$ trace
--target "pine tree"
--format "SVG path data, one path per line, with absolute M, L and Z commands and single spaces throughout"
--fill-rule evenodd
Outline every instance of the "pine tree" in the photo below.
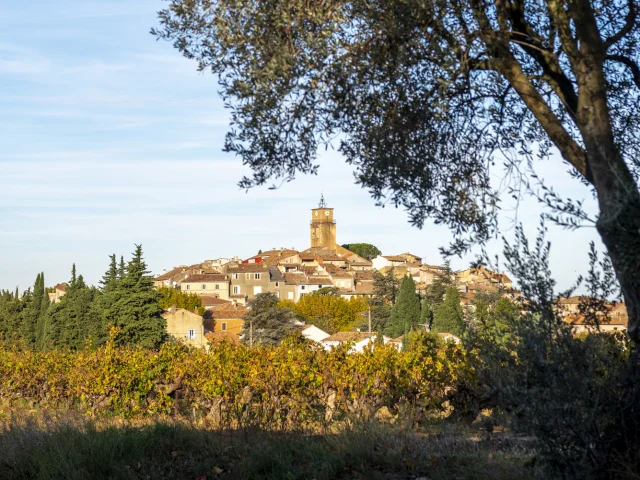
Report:
M 120 345 L 138 345 L 148 348 L 156 348 L 166 339 L 166 320 L 161 316 L 162 310 L 159 305 L 161 294 L 154 288 L 153 279 L 143 259 L 142 247 L 136 244 L 136 249 L 123 274 L 121 265 L 119 274 L 120 278 L 113 290 L 105 294 L 107 298 L 105 303 L 108 305 L 102 313 L 108 324 L 121 329 L 115 342 Z
M 414 326 L 420 322 L 420 299 L 416 291 L 416 286 L 412 277 L 407 275 L 403 279 L 397 294 L 395 303 L 392 308 L 390 318 L 386 330 L 388 336 L 395 338 L 407 332 Z
M 121 256 L 119 265 L 118 270 L 118 279 L 122 281 L 125 277 L 126 273 L 126 268 L 123 255 Z
M 433 332 L 450 333 L 458 336 L 462 334 L 464 327 L 464 317 L 462 308 L 460 302 L 460 296 L 456 287 L 449 287 L 446 291 L 445 297 L 443 302 L 435 308 L 432 328 Z
M 100 281 L 99 280 L 100 287 L 103 292 L 115 287 L 118 280 L 118 267 L 115 253 L 109 256 L 110 260 L 109 268 L 105 273 Z
M 242 343 L 247 345 L 266 344 L 277 344 L 287 335 L 296 331 L 296 327 L 297 317 L 294 311 L 288 308 L 279 306 L 279 299 L 274 293 L 262 293 L 256 295 L 250 304 L 251 308 L 244 318 L 244 324 L 242 334 Z

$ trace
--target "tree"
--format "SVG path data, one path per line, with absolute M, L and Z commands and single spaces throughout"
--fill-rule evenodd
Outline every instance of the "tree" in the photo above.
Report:
M 371 244 L 365 243 L 356 243 L 352 244 L 346 244 L 341 246 L 347 249 L 359 256 L 368 260 L 371 260 L 377 256 L 381 255 L 381 251 L 375 246 Z
M 450 287 L 455 286 L 455 276 L 450 266 L 450 263 L 447 259 L 443 268 L 437 271 L 433 282 L 427 287 L 425 296 L 431 305 L 438 305 L 443 302 L 446 291 Z
M 72 277 L 66 292 L 59 303 L 53 304 L 46 315 L 46 321 L 45 336 L 39 348 L 45 350 L 52 348 L 60 348 L 79 349 L 84 347 L 90 338 L 94 347 L 105 341 L 106 334 L 100 313 L 97 309 L 99 291 L 94 287 L 87 286 L 82 275 L 76 275 L 75 264 L 72 269 Z
M 390 268 L 384 275 L 374 270 L 373 292 L 373 296 L 368 300 L 371 308 L 372 325 L 372 329 L 377 331 L 380 329 L 385 330 L 390 319 L 392 306 L 395 302 L 398 286 L 398 281 L 393 272 L 393 268 Z
M 640 137 L 637 133 L 640 122 L 640 26 L 637 0 L 458 1 L 436 0 L 394 2 L 363 0 L 332 2 L 203 1 L 169 0 L 169 6 L 158 13 L 161 27 L 151 33 L 172 43 L 184 56 L 197 60 L 199 70 L 210 70 L 219 77 L 223 96 L 233 112 L 225 149 L 237 153 L 254 173 L 240 182 L 242 187 L 261 186 L 273 178 L 292 179 L 296 173 L 316 172 L 315 151 L 340 136 L 339 149 L 356 169 L 356 180 L 381 203 L 389 201 L 407 208 L 412 223 L 421 226 L 427 217 L 450 226 L 456 237 L 448 252 L 458 253 L 496 234 L 499 195 L 491 188 L 490 175 L 495 163 L 502 160 L 513 174 L 515 190 L 537 194 L 551 209 L 551 216 L 564 225 L 593 221 L 612 260 L 629 312 L 629 333 L 636 342 L 640 340 Z M 535 176 L 535 160 L 548 157 L 556 148 L 573 177 L 590 188 L 598 200 L 599 218 L 591 220 L 578 201 L 561 198 Z
M 420 299 L 416 291 L 416 286 L 412 277 L 407 275 L 402 280 L 396 299 L 396 301 L 391 310 L 389 322 L 387 326 L 386 333 L 390 337 L 394 338 L 407 333 L 420 322 Z
M 347 300 L 335 294 L 321 294 L 321 289 L 312 294 L 303 296 L 294 306 L 294 310 L 304 318 L 306 322 L 312 324 L 329 333 L 335 333 L 339 331 L 346 331 L 351 330 L 351 327 L 362 322 L 362 315 L 368 308 L 366 301 L 359 299 L 353 299 Z
M 109 256 L 110 260 L 109 268 L 105 273 L 100 281 L 99 281 L 102 291 L 107 291 L 115 287 L 119 277 L 118 272 L 118 267 L 115 253 Z
M 244 318 L 244 322 L 241 342 L 247 345 L 264 344 L 277 344 L 286 336 L 295 332 L 297 319 L 296 313 L 291 309 L 279 306 L 279 299 L 274 293 L 262 293 L 256 295 L 250 303 L 250 309 Z
M 460 304 L 460 296 L 456 287 L 449 287 L 446 292 L 444 302 L 437 306 L 434 312 L 434 316 L 432 326 L 432 331 L 442 333 L 450 333 L 459 336 L 462 334 L 464 327 L 464 316 L 462 308 Z
M 161 308 L 166 310 L 173 306 L 185 309 L 193 313 L 197 308 L 198 315 L 203 316 L 205 313 L 205 309 L 202 305 L 202 301 L 199 295 L 176 289 L 170 287 L 162 286 L 159 290 L 161 297 L 159 301 L 159 304 Z
M 420 324 L 426 328 L 424 329 L 430 329 L 432 324 L 433 318 L 433 311 L 428 299 L 424 298 L 421 303 L 420 318 Z
M 154 288 L 153 279 L 143 259 L 142 247 L 137 245 L 132 257 L 122 272 L 122 266 L 119 273 L 119 280 L 112 289 L 105 293 L 105 298 L 103 314 L 107 325 L 118 327 L 121 329 L 115 342 L 120 345 L 129 345 L 134 344 L 149 348 L 156 348 L 166 339 L 166 322 L 161 315 L 162 311 L 159 305 L 161 294 Z

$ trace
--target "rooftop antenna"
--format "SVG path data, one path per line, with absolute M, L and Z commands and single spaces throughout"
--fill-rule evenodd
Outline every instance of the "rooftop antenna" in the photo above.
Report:
M 322 192 L 321 195 L 320 201 L 319 205 L 319 208 L 326 208 L 326 206 L 327 206 Z

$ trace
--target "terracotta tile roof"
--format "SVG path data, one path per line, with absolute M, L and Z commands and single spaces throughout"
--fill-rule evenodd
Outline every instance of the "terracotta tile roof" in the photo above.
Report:
M 206 274 L 199 274 L 189 275 L 185 280 L 184 278 L 183 283 L 195 283 L 193 282 L 202 283 L 209 283 L 213 282 L 217 283 L 224 282 L 228 281 L 228 276 L 221 274 L 214 274 L 208 273 Z
M 371 266 L 373 265 L 371 261 L 365 260 L 359 260 L 355 261 L 350 261 L 350 265 L 357 266 Z
M 245 273 L 264 272 L 268 271 L 268 265 L 261 263 L 255 263 L 253 264 L 241 264 L 235 267 L 232 267 L 227 270 L 227 273 L 231 274 L 232 273 Z
M 159 276 L 154 278 L 154 281 L 161 281 L 168 280 L 172 279 L 175 275 L 177 275 L 186 271 L 188 267 L 184 266 L 179 266 Z
M 355 274 L 355 279 L 358 281 L 373 281 L 374 279 L 374 271 L 372 270 L 364 270 L 362 271 L 356 271 Z
M 562 297 L 557 299 L 557 303 L 563 305 L 578 305 L 582 303 L 589 301 L 589 297 L 585 296 L 572 296 L 570 297 Z
M 200 296 L 200 297 L 203 307 L 211 306 L 216 307 L 216 306 L 225 305 L 230 305 L 231 303 L 230 301 L 221 299 L 213 296 L 204 296 L 206 295 Z
M 422 266 L 421 266 L 423 270 L 432 270 L 441 271 L 445 270 L 445 267 L 444 266 L 440 266 L 427 264 L 422 264 Z
M 628 317 L 622 316 L 611 317 L 607 319 L 603 316 L 599 321 L 599 325 L 617 325 L 622 326 L 626 328 L 628 325 Z M 584 316 L 579 314 L 570 314 L 565 317 L 565 321 L 570 325 L 591 325 L 596 326 L 591 322 L 586 322 Z
M 316 266 L 303 266 L 301 269 L 305 274 L 310 275 L 314 274 L 319 271 L 318 267 Z
M 357 283 L 356 282 L 355 289 L 356 294 L 365 295 L 372 295 L 374 291 L 374 287 L 372 282 L 368 282 L 364 283 Z
M 366 332 L 338 332 L 324 339 L 323 342 L 342 342 L 353 341 L 357 342 L 371 338 L 373 340 L 375 340 L 378 334 L 374 333 L 370 334 Z
M 303 284 L 310 285 L 333 285 L 331 278 L 329 276 L 311 275 L 313 276 L 308 276 L 306 280 Z
M 341 261 L 346 262 L 346 260 L 345 258 L 334 254 L 329 254 L 331 255 L 323 255 L 320 257 L 322 261 Z
M 212 311 L 212 315 L 214 319 L 218 320 L 229 319 L 241 319 L 245 316 L 248 311 L 247 307 L 239 306 L 240 305 L 234 306 L 229 306 L 217 308 Z
M 294 255 L 298 253 L 298 251 L 293 249 L 274 249 L 272 250 L 268 250 L 264 251 L 260 254 L 257 255 L 260 256 L 267 257 L 270 256 L 290 256 Z
M 405 257 L 398 255 L 394 255 L 390 256 L 383 256 L 383 258 L 393 262 L 405 262 L 407 261 Z
M 305 284 L 306 282 L 306 275 L 303 273 L 284 273 L 285 281 L 288 284 L 294 285 Z
M 338 278 L 351 278 L 353 277 L 352 273 L 350 273 L 343 269 L 335 265 L 331 264 L 326 264 L 328 265 L 324 265 L 324 268 L 327 273 L 333 277 Z
M 245 298 L 246 295 L 244 294 L 232 294 L 231 293 L 230 298 L 242 299 Z
M 58 290 L 65 292 L 67 289 L 68 288 L 67 285 L 63 284 L 59 284 L 57 285 L 56 285 L 55 289 Z

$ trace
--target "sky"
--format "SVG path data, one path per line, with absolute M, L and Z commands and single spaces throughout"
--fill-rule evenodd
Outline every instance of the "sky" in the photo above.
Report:
M 48 286 L 68 280 L 73 262 L 89 283 L 96 283 L 107 268 L 110 253 L 129 257 L 136 244 L 142 244 L 149 269 L 156 274 L 178 265 L 229 256 L 250 257 L 260 249 L 285 248 L 308 249 L 310 210 L 317 205 L 321 192 L 336 214 L 338 243 L 372 242 L 388 255 L 409 252 L 422 256 L 427 264 L 443 263 L 438 248 L 452 240 L 446 228 L 428 223 L 420 230 L 409 225 L 406 213 L 389 205 L 382 209 L 355 183 L 352 171 L 337 152 L 330 150 L 319 157 L 320 169 L 318 176 L 302 176 L 276 190 L 261 188 L 244 192 L 236 184 L 248 172 L 237 157 L 222 151 L 229 116 L 220 99 L 214 76 L 197 72 L 195 63 L 181 57 L 168 43 L 156 41 L 148 32 L 157 22 L 156 12 L 165 4 L 159 0 L 64 0 L 31 0 L 27 2 L 5 2 L 0 13 L 0 289 L 27 289 L 42 270 Z M 552 270 L 560 288 L 570 287 L 577 275 L 586 271 L 589 240 L 601 244 L 593 227 L 571 232 L 550 225 Z M 567 169 L 556 157 L 538 166 L 541 175 L 560 192 L 593 205 L 588 191 L 565 173 Z M 541 208 L 532 198 L 519 203 L 517 210 L 506 201 L 501 223 L 501 234 L 512 239 L 514 221 L 521 222 L 529 235 L 535 235 Z M 467 267 L 475 254 L 451 260 L 455 270 Z M 492 254 L 502 251 L 498 241 L 489 246 Z

